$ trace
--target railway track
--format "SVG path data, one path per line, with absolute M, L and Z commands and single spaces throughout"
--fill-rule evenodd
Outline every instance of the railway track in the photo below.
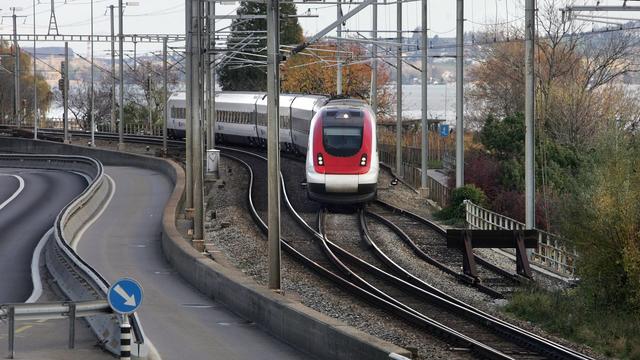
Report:
M 327 236 L 324 208 L 318 211 L 318 231 L 311 227 L 295 209 L 291 203 L 283 178 L 281 178 L 283 189 L 283 202 L 289 213 L 313 241 L 303 241 L 304 247 L 299 247 L 300 240 L 291 241 L 283 236 L 282 243 L 284 250 L 305 265 L 349 292 L 382 309 L 445 340 L 455 347 L 466 349 L 483 358 L 506 359 L 536 359 L 547 358 L 570 359 L 588 359 L 588 357 L 563 346 L 526 331 L 474 308 L 428 285 L 397 266 L 389 265 L 394 262 L 380 252 L 373 255 L 387 260 L 379 260 L 385 265 L 375 266 L 368 262 L 373 262 L 371 253 L 367 255 L 360 253 L 356 255 L 333 242 Z M 249 151 L 223 147 L 223 154 L 229 152 L 259 158 L 266 162 L 264 157 Z M 365 211 L 359 211 L 358 220 L 361 224 L 360 229 L 364 238 L 368 238 L 374 244 L 364 222 Z M 254 218 L 262 230 L 266 232 L 266 226 L 257 211 L 251 206 Z M 383 270 L 384 266 L 404 275 L 397 276 Z M 319 244 L 326 257 L 319 257 L 317 246 Z M 240 159 L 251 172 L 251 166 Z M 309 249 L 313 249 L 311 255 L 307 256 Z M 253 189 L 253 174 L 250 181 Z M 366 257 L 368 261 L 364 260 L 359 256 Z
M 467 275 L 462 272 L 462 252 L 458 249 L 448 248 L 446 244 L 446 230 L 428 219 L 380 200 L 377 200 L 367 206 L 366 216 L 382 224 L 398 236 L 407 247 L 421 260 L 434 266 L 462 282 L 470 285 L 495 298 L 504 298 L 515 291 L 515 289 L 527 280 L 514 273 L 509 272 L 492 264 L 479 256 L 475 255 L 475 259 L 478 265 L 478 277 L 476 278 Z
M 324 208 L 317 211 L 318 232 L 293 208 L 284 180 L 281 176 L 283 192 L 283 202 L 289 215 L 288 221 L 297 224 L 297 231 L 290 240 L 283 235 L 281 242 L 283 249 L 295 259 L 325 278 L 369 303 L 429 332 L 438 336 L 456 348 L 471 352 L 482 358 L 499 359 L 536 359 L 545 358 L 568 359 L 590 359 L 587 356 L 517 327 L 483 312 L 430 286 L 401 268 L 377 247 L 367 228 L 366 217 L 375 217 L 374 212 L 379 211 L 377 220 L 384 222 L 383 218 L 399 213 L 420 223 L 434 227 L 426 219 L 383 202 L 376 202 L 372 211 L 360 210 L 357 216 L 362 239 L 373 251 L 373 255 L 360 254 L 374 264 L 373 257 L 377 257 L 380 266 L 376 266 L 344 249 L 327 238 Z M 220 146 L 224 155 L 239 162 L 250 171 L 250 184 L 247 199 L 252 217 L 264 233 L 268 230 L 262 218 L 266 212 L 266 205 L 253 202 L 257 194 L 266 194 L 266 184 L 255 186 L 253 170 L 257 165 L 247 163 L 247 156 L 266 164 L 266 158 L 253 152 Z M 162 139 L 135 135 L 126 137 L 127 141 L 150 144 L 160 144 Z M 96 134 L 96 138 L 117 139 L 117 135 L 107 134 Z M 396 227 L 416 225 L 409 220 Z M 173 140 L 172 145 L 183 146 L 183 142 Z M 435 231 L 442 234 L 443 230 L 436 227 Z M 420 248 L 418 239 L 415 247 Z M 300 231 L 307 234 L 300 237 Z M 479 258 L 481 265 L 486 264 Z M 386 272 L 383 267 L 394 273 Z M 226 153 L 235 152 L 235 156 Z M 263 181 L 267 177 L 259 176 Z

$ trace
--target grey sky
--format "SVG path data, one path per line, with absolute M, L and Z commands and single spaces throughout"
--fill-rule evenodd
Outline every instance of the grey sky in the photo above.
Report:
M 124 24 L 125 33 L 184 33 L 184 0 L 139 0 L 140 6 L 126 8 Z M 476 30 L 487 29 L 486 24 L 504 23 L 519 24 L 524 16 L 523 0 L 465 0 L 466 30 Z M 90 34 L 90 0 L 55 0 L 58 25 L 62 34 Z M 429 20 L 430 36 L 455 36 L 455 0 L 429 0 Z M 312 4 L 314 5 L 298 5 L 298 12 L 302 13 L 310 9 L 312 14 L 318 14 L 319 18 L 301 18 L 300 22 L 306 35 L 312 35 L 335 19 L 336 13 L 335 5 Z M 18 19 L 18 33 L 33 33 L 33 0 L 0 0 L 1 15 L 10 15 L 9 7 L 23 7 L 17 14 L 29 16 L 25 19 Z M 94 33 L 99 34 L 108 34 L 110 30 L 107 6 L 113 4 L 117 5 L 117 0 L 94 0 Z M 420 1 L 403 4 L 403 21 L 405 30 L 411 30 L 420 25 Z M 396 30 L 396 4 L 379 6 L 379 30 Z M 50 10 L 50 0 L 36 0 L 36 28 L 38 33 L 47 33 Z M 356 30 L 366 30 L 371 28 L 371 9 L 366 9 L 348 21 L 346 28 Z M 235 13 L 235 5 L 225 5 L 217 4 L 217 14 Z M 0 28 L 1 33 L 12 33 L 11 19 L 5 17 Z M 151 45 L 139 44 L 137 48 L 140 53 L 161 49 L 161 45 Z M 83 55 L 88 52 L 88 44 L 73 43 L 70 46 Z M 109 44 L 96 44 L 96 56 L 104 56 Z M 621 0 L 602 0 L 601 4 L 620 4 Z M 227 25 L 229 21 L 218 21 L 217 28 Z M 39 43 L 38 46 L 61 45 L 58 43 Z M 595 4 L 595 0 L 583 0 L 579 3 Z M 350 5 L 343 5 L 343 11 L 348 12 Z M 132 44 L 126 44 L 126 49 L 132 49 Z M 382 32 L 380 36 L 394 36 Z M 31 43 L 21 45 L 31 47 Z

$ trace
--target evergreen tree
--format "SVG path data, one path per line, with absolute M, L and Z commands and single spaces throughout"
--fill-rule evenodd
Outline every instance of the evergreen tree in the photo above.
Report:
M 247 54 L 233 54 L 235 46 L 241 47 L 241 43 L 248 36 L 255 37 L 265 37 L 265 32 L 251 34 L 246 31 L 266 31 L 266 19 L 236 19 L 232 21 L 231 31 L 227 45 L 227 55 L 235 57 L 226 63 L 218 70 L 219 80 L 223 90 L 240 91 L 266 91 L 266 64 L 251 64 L 248 62 L 264 62 L 266 58 Z M 296 15 L 296 6 L 292 3 L 280 3 L 280 10 L 281 17 L 280 24 L 280 45 L 293 45 L 303 42 L 302 30 L 296 17 L 284 17 L 288 15 Z M 236 15 L 266 15 L 266 4 L 246 1 L 242 1 Z M 260 39 L 238 51 L 246 53 L 254 52 L 258 55 L 266 55 L 267 39 Z M 247 60 L 247 64 L 237 64 L 243 60 Z

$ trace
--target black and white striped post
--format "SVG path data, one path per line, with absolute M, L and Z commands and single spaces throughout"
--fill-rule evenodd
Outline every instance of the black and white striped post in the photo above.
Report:
M 120 337 L 120 360 L 131 360 L 131 342 L 132 338 L 131 333 L 131 326 L 128 320 L 128 315 L 124 314 L 126 315 L 122 315 L 122 319 L 120 327 L 121 336 Z

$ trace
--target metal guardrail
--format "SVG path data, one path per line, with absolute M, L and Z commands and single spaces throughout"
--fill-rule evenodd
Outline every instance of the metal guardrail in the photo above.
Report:
M 91 184 L 77 197 L 73 201 L 63 208 L 56 218 L 54 225 L 54 241 L 47 244 L 45 251 L 45 262 L 49 270 L 55 278 L 58 285 L 67 297 L 75 301 L 104 301 L 110 284 L 103 276 L 80 257 L 70 245 L 71 240 L 85 219 L 80 219 L 96 205 L 90 202 L 98 192 L 104 190 L 103 186 L 107 184 L 102 164 L 93 158 L 81 156 L 26 154 L 0 154 L 0 165 L 10 167 L 26 168 L 63 169 L 79 171 L 89 176 L 92 180 Z M 119 355 L 119 321 L 117 316 L 88 316 L 86 319 L 93 331 L 108 351 Z M 129 317 L 135 338 L 135 342 L 140 346 L 144 343 L 144 333 L 135 314 Z M 45 310 L 50 304 L 31 304 L 30 310 L 42 306 Z
M 86 317 L 101 314 L 109 314 L 113 312 L 106 300 L 96 300 L 94 301 L 70 302 L 42 303 L 16 303 L 0 305 L 0 320 L 8 321 L 8 343 L 9 359 L 15 358 L 15 322 L 18 321 L 60 319 L 69 318 L 68 344 L 68 348 L 72 350 L 75 346 L 75 320 L 79 317 Z
M 573 250 L 567 249 L 565 240 L 558 236 L 538 229 L 538 247 L 529 256 L 531 262 L 541 267 L 564 277 L 574 277 L 575 271 L 575 262 L 579 255 Z M 466 199 L 464 202 L 467 223 L 471 228 L 489 230 L 516 230 L 525 229 L 525 224 L 513 219 L 484 208 L 477 205 Z

